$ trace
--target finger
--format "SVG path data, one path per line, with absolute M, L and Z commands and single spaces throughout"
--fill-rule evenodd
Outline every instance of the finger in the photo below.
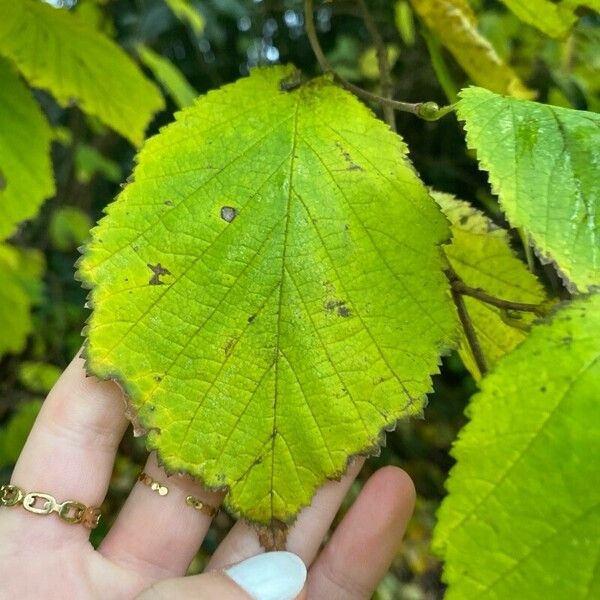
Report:
M 364 459 L 358 459 L 351 464 L 345 476 L 338 482 L 329 482 L 320 488 L 315 495 L 312 504 L 301 512 L 288 534 L 286 548 L 301 557 L 307 565 L 311 564 L 318 551 L 319 547 L 352 483 L 361 469 Z M 240 561 L 264 551 L 259 542 L 255 528 L 243 521 L 239 521 L 232 529 L 215 552 L 208 565 L 207 569 L 219 569 L 229 564 Z
M 302 560 L 290 552 L 270 552 L 250 558 L 223 571 L 214 571 L 202 575 L 161 581 L 139 596 L 140 600 L 170 600 L 174 598 L 199 598 L 203 600 L 217 599 L 222 600 L 306 600 L 305 582 L 306 578 L 306 569 Z
M 369 479 L 358 498 L 334 533 L 330 541 L 310 570 L 308 585 L 309 598 L 326 598 L 330 600 L 368 600 L 387 571 L 395 555 L 414 507 L 415 497 L 414 485 L 408 475 L 400 469 L 391 466 L 382 468 Z
M 76 357 L 62 374 L 45 401 L 14 469 L 11 482 L 29 492 L 35 491 L 47 493 L 55 497 L 57 501 L 76 500 L 90 506 L 100 506 L 106 494 L 118 445 L 124 433 L 127 423 L 124 413 L 124 403 L 122 391 L 114 382 L 101 381 L 85 375 L 84 362 L 80 357 Z M 55 518 L 40 518 L 23 510 L 3 511 L 4 517 L 43 527 L 45 532 L 60 531 L 62 536 L 68 529 L 75 535 L 87 537 L 88 533 L 83 527 L 71 527 Z
M 188 477 L 177 475 L 168 476 L 158 464 L 154 452 L 149 456 L 144 472 L 169 491 L 164 496 L 138 480 L 110 531 L 98 549 L 101 553 L 115 562 L 133 567 L 150 580 L 183 575 L 203 540 L 212 520 L 211 516 L 193 508 L 186 503 L 186 498 L 191 495 L 218 509 L 224 494 L 205 491 L 199 484 Z

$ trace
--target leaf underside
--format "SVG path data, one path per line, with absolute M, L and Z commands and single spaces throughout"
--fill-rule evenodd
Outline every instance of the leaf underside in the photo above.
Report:
M 118 378 L 128 393 L 135 418 L 169 470 L 190 473 L 212 488 L 226 487 L 228 510 L 259 523 L 290 522 L 325 480 L 342 476 L 350 456 L 374 450 L 382 442 L 380 432 L 401 417 L 420 413 L 441 353 L 452 341 L 457 323 L 442 270 L 439 245 L 448 235 L 447 224 L 405 157 L 404 143 L 350 94 L 323 77 L 290 92 L 280 91 L 280 81 L 295 72 L 291 66 L 255 70 L 250 77 L 201 98 L 142 148 L 132 182 L 107 210 L 80 262 L 79 277 L 92 288 L 87 355 L 89 370 L 104 378 Z
M 135 144 L 141 144 L 147 126 L 154 113 L 163 108 L 164 100 L 155 85 L 145 78 L 137 66 L 115 42 L 95 30 L 83 19 L 69 11 L 56 9 L 38 0 L 0 0 L 0 53 L 12 59 L 28 82 L 33 86 L 49 90 L 62 106 L 76 101 L 85 112 L 95 116 Z
M 490 182 L 511 225 L 523 228 L 529 235 L 542 259 L 554 261 L 569 285 L 579 291 L 592 290 L 600 286 L 600 161 L 600 115 L 499 96 L 481 88 L 469 88 L 462 91 L 457 109 L 460 119 L 466 121 L 468 147 L 475 149 L 482 168 L 489 172 Z
M 480 393 L 473 397 L 469 409 L 470 422 L 463 430 L 452 452 L 457 461 L 447 484 L 449 493 L 439 512 L 433 547 L 445 560 L 444 580 L 449 584 L 447 600 L 527 598 L 532 600 L 552 598 L 583 599 L 600 597 L 600 572 L 597 567 L 600 548 L 600 488 L 597 484 L 600 459 L 600 438 L 597 425 L 600 421 L 600 295 L 580 298 L 556 312 L 551 322 L 534 326 L 529 337 L 513 352 L 502 359 L 482 382 Z

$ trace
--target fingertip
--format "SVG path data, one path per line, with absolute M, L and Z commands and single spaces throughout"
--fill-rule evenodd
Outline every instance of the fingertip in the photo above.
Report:
M 412 512 L 415 504 L 417 495 L 415 486 L 413 481 L 406 471 L 397 466 L 389 465 L 381 468 L 372 475 L 366 483 L 363 489 L 369 494 L 373 493 L 382 498 L 386 505 L 391 508 L 395 507 Z

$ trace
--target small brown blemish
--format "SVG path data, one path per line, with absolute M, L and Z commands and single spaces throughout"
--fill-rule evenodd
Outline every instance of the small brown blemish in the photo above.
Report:
M 149 281 L 149 285 L 162 285 L 165 283 L 159 279 L 164 275 L 169 275 L 172 273 L 168 269 L 164 268 L 160 263 L 153 265 L 147 262 L 147 265 L 153 273 L 153 274 Z
M 248 323 L 253 323 L 256 318 L 256 314 L 255 314 L 248 316 Z
M 233 349 L 235 345 L 235 340 L 234 338 L 230 338 L 225 345 L 224 350 L 225 356 L 229 356 L 233 350 Z
M 258 532 L 259 542 L 263 548 L 268 551 L 279 550 L 286 550 L 288 529 L 286 524 L 278 520 L 274 519 L 269 526 L 262 526 L 258 528 Z
M 340 143 L 336 142 L 336 145 L 342 154 L 347 163 L 347 171 L 365 171 L 362 167 L 354 162 L 351 156 L 348 151 L 343 148 Z
M 173 201 L 171 200 L 165 200 L 164 202 L 164 206 L 165 205 L 170 207 L 173 206 Z
M 229 206 L 223 206 L 220 210 L 220 215 L 222 219 L 229 223 L 231 223 L 237 216 L 238 212 L 236 208 Z
M 330 312 L 336 311 L 339 316 L 345 318 L 351 316 L 351 312 L 346 305 L 346 301 L 342 300 L 330 300 L 325 303 L 325 309 Z
M 158 375 L 154 375 L 153 378 L 156 382 L 159 382 L 163 380 L 162 376 Z

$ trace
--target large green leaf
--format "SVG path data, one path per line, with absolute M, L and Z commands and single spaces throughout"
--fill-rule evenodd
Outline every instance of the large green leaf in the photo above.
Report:
M 164 106 L 163 98 L 154 84 L 145 78 L 137 66 L 115 42 L 92 28 L 88 23 L 76 14 L 53 8 L 38 0 L 0 0 L 0 53 L 11 58 L 31 85 L 49 90 L 63 106 L 75 101 L 87 112 L 95 116 L 137 145 L 144 139 L 144 132 L 154 113 Z
M 600 488 L 597 484 L 600 459 L 600 402 L 600 295 L 580 298 L 558 312 L 550 323 L 535 326 L 527 340 L 516 350 L 500 361 L 493 372 L 482 381 L 481 392 L 472 399 L 469 409 L 470 422 L 461 433 L 452 453 L 458 462 L 452 470 L 448 484 L 449 495 L 442 505 L 435 534 L 435 547 L 445 560 L 444 578 L 449 585 L 447 599 L 559 599 L 580 600 L 600 597 L 600 573 L 597 568 L 600 545 Z
M 0 357 L 7 352 L 17 353 L 23 350 L 27 336 L 32 332 L 32 322 L 30 312 L 32 306 L 40 300 L 42 289 L 41 279 L 44 269 L 44 257 L 40 252 L 32 250 L 22 250 L 8 244 L 0 244 Z
M 448 194 L 433 192 L 434 197 L 451 223 L 452 242 L 444 246 L 444 252 L 453 270 L 467 286 L 486 292 L 493 297 L 516 303 L 540 305 L 547 300 L 545 291 L 537 279 L 517 256 L 511 247 L 507 231 L 494 225 L 490 219 L 466 202 L 458 200 Z M 464 296 L 464 303 L 478 339 L 486 363 L 489 368 L 500 358 L 511 351 L 527 337 L 527 332 L 535 316 L 532 312 L 513 311 L 509 312 L 472 297 Z M 458 351 L 465 365 L 476 379 L 482 377 L 464 334 Z
M 191 473 L 211 487 L 228 486 L 228 509 L 257 522 L 290 521 L 324 480 L 341 476 L 351 455 L 373 451 L 381 441 L 381 431 L 403 416 L 420 413 L 442 350 L 453 340 L 456 319 L 442 271 L 439 244 L 449 235 L 446 222 L 406 159 L 405 144 L 352 96 L 323 77 L 286 93 L 279 84 L 294 72 L 292 66 L 255 70 L 250 77 L 210 94 L 175 116 L 178 120 L 144 145 L 131 183 L 108 209 L 82 259 L 78 275 L 92 288 L 87 356 L 89 370 L 102 377 L 119 379 L 131 399 L 131 409 L 139 426 L 149 431 L 148 442 L 171 470 Z
M 468 146 L 476 150 L 481 167 L 489 172 L 491 185 L 513 227 L 522 227 L 529 233 L 542 259 L 555 261 L 565 278 L 581 291 L 600 285 L 600 159 L 600 115 L 499 96 L 481 88 L 469 88 L 462 91 L 457 110 L 460 118 L 466 122 Z
M 0 58 L 0 240 L 9 237 L 20 222 L 35 215 L 43 201 L 54 194 L 54 184 L 50 154 L 51 130 L 42 112 L 10 63 Z
M 510 93 L 518 97 L 531 98 L 534 94 L 520 80 L 517 74 L 499 56 L 491 44 L 477 31 L 477 20 L 467 0 L 410 0 L 415 10 L 425 23 L 439 38 L 442 43 L 452 54 L 473 82 L 499 93 Z

